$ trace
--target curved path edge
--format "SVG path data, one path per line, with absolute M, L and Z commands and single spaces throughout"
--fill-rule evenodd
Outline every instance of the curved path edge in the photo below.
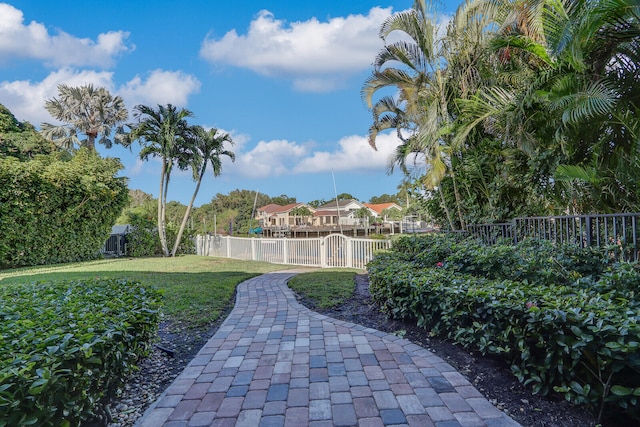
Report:
M 286 282 L 300 271 L 288 270 L 257 276 L 238 285 L 234 308 L 216 332 L 183 371 L 136 422 L 135 427 L 245 426 L 249 427 L 296 426 L 326 427 L 333 426 L 404 426 L 437 427 L 472 426 L 477 427 L 520 426 L 516 422 L 494 406 L 461 374 L 435 354 L 400 337 L 363 326 L 334 319 L 312 311 L 299 303 Z

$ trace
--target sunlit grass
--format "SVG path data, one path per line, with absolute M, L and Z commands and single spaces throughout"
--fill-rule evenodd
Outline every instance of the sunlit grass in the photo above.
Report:
M 130 258 L 108 259 L 79 263 L 25 268 L 0 271 L 0 286 L 22 283 L 74 280 L 80 280 L 90 278 L 126 278 L 155 286 L 162 290 L 164 297 L 163 314 L 172 320 L 180 323 L 187 327 L 204 327 L 216 320 L 232 298 L 236 285 L 245 280 L 263 273 L 291 268 L 287 266 L 261 262 L 245 261 L 188 255 L 174 258 Z
M 343 303 L 353 296 L 355 288 L 355 278 L 356 270 L 325 270 L 300 274 L 295 276 L 289 280 L 288 284 L 290 288 L 300 295 L 313 301 L 316 307 L 323 308 L 333 308 Z

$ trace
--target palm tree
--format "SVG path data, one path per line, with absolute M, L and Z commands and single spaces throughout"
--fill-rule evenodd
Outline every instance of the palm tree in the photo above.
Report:
M 213 128 L 208 131 L 201 126 L 194 126 L 192 129 L 192 134 L 189 145 L 192 152 L 192 158 L 190 164 L 193 174 L 193 178 L 197 183 L 192 197 L 185 213 L 170 256 L 175 256 L 194 202 L 197 195 L 208 165 L 211 164 L 214 177 L 220 176 L 222 168 L 221 156 L 227 156 L 233 161 L 235 161 L 235 154 L 225 149 L 223 145 L 227 142 L 233 146 L 232 138 L 226 133 L 219 133 L 217 129 Z
M 440 35 L 435 14 L 431 14 L 425 0 L 416 0 L 412 9 L 392 15 L 381 25 L 380 36 L 386 41 L 393 32 L 400 31 L 406 36 L 399 41 L 386 45 L 375 59 L 373 75 L 366 81 L 361 93 L 374 115 L 374 123 L 369 132 L 370 144 L 375 147 L 375 139 L 380 130 L 395 129 L 402 143 L 398 146 L 389 166 L 390 173 L 397 164 L 407 176 L 411 172 L 407 160 L 412 159 L 425 165 L 424 175 L 420 178 L 426 190 L 437 189 L 451 228 L 455 229 L 454 221 L 450 214 L 442 191 L 438 187 L 447 173 L 452 179 L 458 221 L 464 229 L 465 222 L 463 208 L 455 173 L 464 145 L 455 143 L 451 135 L 451 125 L 456 114 L 454 100 L 459 97 L 470 96 L 477 88 L 484 75 L 490 75 L 480 67 L 486 67 L 481 48 L 486 42 L 486 21 L 481 15 L 470 13 L 470 2 L 461 6 L 447 28 L 446 35 Z M 373 105 L 372 98 L 377 91 L 389 87 L 397 88 L 396 97 L 383 97 Z
M 104 87 L 94 88 L 92 84 L 76 87 L 71 87 L 61 83 L 58 87 L 59 97 L 45 101 L 45 107 L 52 117 L 65 123 L 61 125 L 41 123 L 41 135 L 62 148 L 69 149 L 77 145 L 95 151 L 95 141 L 104 144 L 106 148 L 110 148 L 114 142 L 127 145 L 128 141 L 124 134 L 124 123 L 129 117 L 122 98 L 118 96 L 113 97 Z M 115 126 L 115 136 L 113 140 L 109 139 Z M 85 139 L 80 140 L 81 135 L 86 135 Z
M 640 80 L 637 76 L 640 59 L 640 33 L 638 29 L 640 17 L 637 0 L 598 0 L 587 2 L 572 0 L 561 1 L 515 2 L 484 0 L 504 8 L 498 15 L 497 27 L 510 30 L 498 33 L 492 43 L 494 49 L 503 51 L 508 47 L 509 53 L 498 73 L 507 74 L 516 63 L 520 68 L 520 84 L 500 87 L 488 86 L 479 91 L 475 97 L 461 103 L 462 108 L 460 136 L 464 136 L 468 130 L 480 124 L 490 132 L 529 154 L 534 162 L 546 161 L 546 188 L 558 190 L 548 192 L 564 210 L 574 206 L 573 196 L 557 185 L 560 179 L 580 180 L 583 184 L 572 187 L 571 194 L 582 190 L 585 200 L 596 194 L 600 200 L 592 200 L 591 209 L 597 206 L 605 210 L 625 209 L 623 201 L 628 199 L 629 187 L 615 177 L 622 171 L 627 176 L 639 175 L 632 170 L 639 164 L 634 160 L 638 154 L 638 133 Z M 606 182 L 606 191 L 593 191 L 594 185 L 601 186 Z M 518 21 L 516 16 L 527 17 Z M 590 209 L 587 203 L 582 209 Z
M 192 128 L 188 124 L 185 118 L 194 116 L 192 112 L 183 108 L 179 109 L 171 104 L 164 105 L 158 105 L 157 109 L 143 105 L 136 106 L 134 110 L 134 117 L 138 122 L 131 125 L 132 130 L 129 136 L 131 140 L 138 140 L 142 146 L 140 153 L 140 159 L 147 160 L 151 157 L 161 158 L 161 175 L 158 199 L 158 232 L 164 256 L 169 256 L 165 227 L 167 195 L 171 172 L 174 164 L 183 170 L 187 168 L 192 160 L 192 154 L 188 149 L 188 142 L 192 137 Z

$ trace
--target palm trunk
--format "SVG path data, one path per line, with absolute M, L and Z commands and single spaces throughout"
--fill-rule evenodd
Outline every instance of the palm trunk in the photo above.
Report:
M 164 196 L 164 183 L 166 171 L 166 164 L 164 160 L 163 161 L 161 173 L 160 187 L 158 199 L 158 232 L 161 245 L 163 253 L 166 256 L 168 252 L 166 244 L 166 237 L 164 233 L 164 229 L 163 212 L 164 208 L 163 204 Z
M 87 146 L 90 151 L 95 152 L 96 152 L 95 145 L 95 139 L 96 137 L 92 135 L 87 135 Z
M 199 190 L 200 185 L 206 171 L 206 162 L 200 172 L 199 179 L 192 197 L 185 213 L 172 250 L 171 255 L 173 257 L 175 257 L 178 248 L 188 219 L 194 202 Z
M 164 189 L 162 205 L 163 206 L 162 213 L 163 235 L 163 246 L 164 256 L 168 257 L 170 254 L 168 246 L 166 228 L 166 208 L 167 202 L 168 188 L 170 177 L 171 164 L 167 168 L 167 172 L 165 176 L 164 183 Z
M 448 221 L 451 228 L 451 230 L 456 230 L 455 225 L 452 220 L 451 215 L 447 206 L 445 198 L 441 188 L 437 190 L 440 193 L 442 206 L 445 212 Z
M 453 183 L 455 200 L 456 200 L 456 208 L 462 231 L 466 229 L 466 226 L 464 216 L 462 212 L 462 200 L 458 188 L 455 174 L 452 166 L 451 171 L 451 175 Z

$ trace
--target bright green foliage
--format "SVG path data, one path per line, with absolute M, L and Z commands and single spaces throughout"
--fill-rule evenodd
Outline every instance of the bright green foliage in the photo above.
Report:
M 10 156 L 15 157 L 21 160 L 26 160 L 40 154 L 48 154 L 54 151 L 54 146 L 39 135 L 33 126 L 26 122 L 19 122 L 6 107 L 0 104 L 0 158 Z
M 103 159 L 88 150 L 81 150 L 67 162 L 53 156 L 40 156 L 31 161 L 21 162 L 11 157 L 0 160 L 0 268 L 69 262 L 95 258 L 109 235 L 111 227 L 127 201 L 127 189 L 125 179 L 114 177 L 123 166 L 115 159 Z
M 640 269 L 637 264 L 619 263 L 602 251 L 569 246 L 554 247 L 548 242 L 527 241 L 515 246 L 506 245 L 484 246 L 475 241 L 442 236 L 399 238 L 391 252 L 378 255 L 368 266 L 372 296 L 391 317 L 410 319 L 440 335 L 482 352 L 503 356 L 511 366 L 513 373 L 536 393 L 560 392 L 571 402 L 585 405 L 597 412 L 599 419 L 622 410 L 637 422 L 640 418 L 640 309 Z
M 128 223 L 131 227 L 132 231 L 126 235 L 127 243 L 127 256 L 136 257 L 141 257 L 150 256 L 163 253 L 160 243 L 158 235 L 153 229 L 156 224 L 150 216 L 143 212 L 130 211 L 128 214 Z
M 137 359 L 147 354 L 159 321 L 160 292 L 132 281 L 114 279 L 104 280 L 96 279 L 69 283 L 55 282 L 5 286 L 0 288 L 0 351 L 3 356 L 0 360 L 0 426 L 20 427 L 29 425 L 48 426 L 78 425 L 92 416 L 106 398 L 110 397 L 134 369 Z

